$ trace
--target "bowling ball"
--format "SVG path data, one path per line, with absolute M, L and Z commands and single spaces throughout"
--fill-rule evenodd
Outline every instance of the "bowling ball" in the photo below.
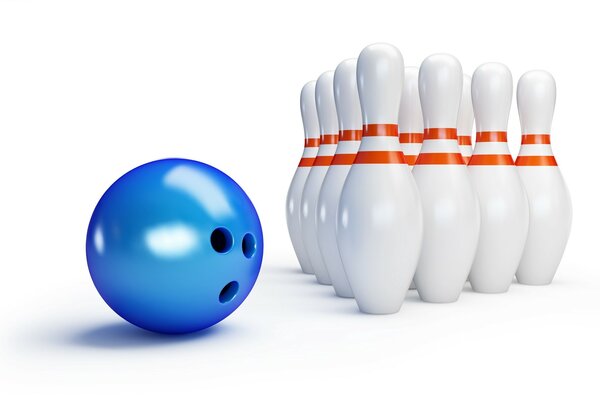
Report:
M 258 215 L 250 199 L 236 182 L 218 169 L 204 163 L 183 159 L 163 159 L 140 166 L 125 174 L 109 187 L 96 206 L 87 230 L 86 251 L 89 270 L 94 284 L 104 301 L 120 316 L 134 325 L 151 331 L 174 334 L 194 332 L 211 326 L 224 319 L 239 307 L 251 291 L 260 271 L 263 253 L 263 235 Z

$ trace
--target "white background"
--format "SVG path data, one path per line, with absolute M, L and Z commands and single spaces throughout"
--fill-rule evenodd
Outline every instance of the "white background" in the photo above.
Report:
M 598 360 L 600 356 L 600 271 L 598 260 L 598 175 L 600 60 L 596 46 L 600 30 L 593 2 L 507 1 L 349 1 L 327 4 L 323 1 L 282 2 L 240 1 L 12 1 L 0 1 L 0 382 L 0 398 L 141 397 L 193 396 L 311 398 L 346 395 L 448 398 L 600 398 Z M 335 298 L 331 289 L 300 273 L 286 230 L 284 205 L 287 189 L 301 153 L 303 141 L 298 98 L 302 85 L 374 41 L 393 42 L 404 54 L 406 65 L 418 65 L 429 53 L 448 52 L 457 56 L 469 74 L 482 62 L 501 61 L 511 67 L 515 84 L 524 71 L 538 67 L 552 71 L 558 83 L 558 95 L 552 145 L 573 197 L 574 217 L 571 239 L 554 283 L 546 287 L 513 286 L 506 295 L 481 295 L 466 289 L 457 303 L 444 305 L 422 303 L 412 291 L 400 312 L 390 316 L 359 315 L 353 301 Z M 210 163 L 235 178 L 253 200 L 263 223 L 266 247 L 262 273 L 251 296 L 229 319 L 203 333 L 181 337 L 154 336 L 127 325 L 100 300 L 87 273 L 84 244 L 87 222 L 98 199 L 114 180 L 140 163 L 164 157 L 186 157 Z M 520 132 L 514 103 L 509 129 L 511 151 L 517 154 Z

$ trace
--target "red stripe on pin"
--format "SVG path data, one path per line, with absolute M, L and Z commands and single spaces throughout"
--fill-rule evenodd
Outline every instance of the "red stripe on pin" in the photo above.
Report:
M 400 143 L 406 144 L 407 143 L 421 143 L 423 142 L 424 134 L 422 133 L 399 133 L 399 139 Z
M 305 139 L 305 147 L 319 147 L 320 142 L 320 138 L 307 138 L 309 139 Z
M 326 144 L 337 144 L 339 141 L 339 134 L 323 134 L 325 135 L 321 135 L 320 143 L 321 145 Z
M 340 141 L 360 141 L 362 137 L 362 130 L 341 130 L 339 134 L 340 138 Z
M 471 146 L 472 144 L 471 136 L 469 136 L 459 135 L 457 140 L 459 145 L 464 145 Z
M 477 132 L 476 137 L 476 142 L 507 142 L 507 131 L 483 131 L 481 132 Z
M 377 136 L 398 136 L 397 124 L 371 124 L 367 125 L 363 125 L 363 130 L 362 137 Z
M 486 165 L 490 166 L 497 165 L 514 165 L 511 155 L 507 154 L 473 154 L 468 163 L 469 166 L 479 166 Z
M 317 156 L 315 159 L 313 166 L 313 167 L 320 166 L 330 166 L 334 156 Z
M 301 158 L 299 163 L 298 167 L 312 167 L 314 163 L 315 159 L 316 158 Z
M 457 139 L 457 128 L 427 128 L 424 132 L 424 140 L 448 139 Z
M 459 153 L 420 153 L 416 161 L 416 165 L 432 165 L 465 164 L 462 155 Z
M 548 134 L 523 134 L 522 136 L 522 140 L 521 144 L 523 145 L 532 144 L 550 144 L 550 135 Z
M 356 154 L 335 154 L 333 158 L 331 165 L 351 165 L 353 164 L 356 157 Z
M 354 164 L 405 164 L 406 162 L 403 155 L 402 151 L 362 151 L 357 153 Z
M 520 166 L 558 166 L 554 156 L 518 156 L 515 162 L 515 165 Z
M 409 166 L 414 166 L 416 162 L 418 155 L 404 155 L 404 157 L 406 161 Z

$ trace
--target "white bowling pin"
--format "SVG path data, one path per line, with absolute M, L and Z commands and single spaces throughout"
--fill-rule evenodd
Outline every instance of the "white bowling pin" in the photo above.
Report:
M 317 222 L 317 201 L 325 175 L 332 160 L 337 146 L 339 136 L 337 118 L 334 97 L 333 79 L 334 71 L 327 71 L 318 78 L 315 90 L 316 107 L 320 128 L 320 144 L 317 155 L 306 181 L 301 200 L 301 224 L 303 241 L 318 282 L 329 286 L 332 282 L 323 259 L 318 243 Z
M 413 174 L 421 195 L 424 221 L 423 247 L 414 280 L 421 299 L 428 302 L 446 303 L 457 300 L 467 278 L 476 250 L 479 231 L 479 207 L 476 193 L 471 183 L 468 171 L 458 147 L 456 126 L 463 84 L 462 66 L 454 56 L 443 54 L 436 54 L 425 59 L 420 67 L 419 78 L 419 91 L 425 127 L 424 140 L 419 156 L 413 169 Z
M 422 238 L 422 213 L 418 190 L 400 148 L 397 123 L 403 82 L 404 68 L 402 55 L 395 47 L 387 44 L 373 44 L 363 49 L 358 59 L 357 70 L 357 80 L 363 120 L 363 135 L 359 149 L 342 190 L 337 216 L 338 245 L 345 270 L 360 310 L 365 313 L 380 314 L 395 313 L 400 309 L 414 273 L 420 250 Z
M 505 65 L 498 63 L 486 63 L 475 69 L 472 80 L 472 100 L 477 130 L 475 147 L 468 166 L 473 184 L 478 194 L 481 220 L 478 247 L 469 277 L 473 291 L 487 293 L 500 293 L 508 290 L 519 264 L 527 236 L 529 221 L 529 207 L 526 194 L 511 156 L 507 142 L 507 129 L 512 97 L 513 82 L 511 73 Z
M 418 67 L 406 67 L 398 119 L 398 128 L 400 144 L 405 159 L 410 168 L 412 169 L 419 153 L 423 140 L 423 119 L 418 89 Z M 411 282 L 410 289 L 416 289 L 414 282 Z
M 420 151 L 423 140 L 423 119 L 418 89 L 418 73 L 419 71 L 417 67 L 405 67 L 404 81 L 399 111 L 398 122 L 399 139 L 404 156 L 407 163 L 412 169 Z
M 315 100 L 315 91 L 316 81 L 309 81 L 302 89 L 300 99 L 301 113 L 304 129 L 305 140 L 304 143 L 304 150 L 300 162 L 291 182 L 286 199 L 286 216 L 288 229 L 295 253 L 298 259 L 303 272 L 311 274 L 315 272 L 314 271 L 304 245 L 302 237 L 300 207 L 302 194 L 306 180 L 312 166 L 318 150 L 319 144 L 319 126 Z
M 569 237 L 572 217 L 572 207 L 569 193 L 550 146 L 550 132 L 556 97 L 556 85 L 553 76 L 545 71 L 536 70 L 525 73 L 519 80 L 517 90 L 517 102 L 522 132 L 522 143 L 519 154 L 515 162 L 518 171 L 528 196 L 530 212 L 529 231 L 524 251 L 516 276 L 520 283 L 534 285 L 542 285 L 551 283 L 560 262 Z
M 457 123 L 457 131 L 459 148 L 465 162 L 467 165 L 473 152 L 472 145 L 472 133 L 474 120 L 474 116 L 471 93 L 471 77 L 465 73 L 463 76 L 463 89 L 459 109 Z
M 352 298 L 353 294 L 344 269 L 337 245 L 336 234 L 336 222 L 338 205 L 342 188 L 357 152 L 362 134 L 362 119 L 357 87 L 356 71 L 357 59 L 349 59 L 340 63 L 334 73 L 334 94 L 339 126 L 339 141 L 335 155 L 323 181 L 317 205 L 317 230 L 320 249 L 335 291 L 338 296 Z

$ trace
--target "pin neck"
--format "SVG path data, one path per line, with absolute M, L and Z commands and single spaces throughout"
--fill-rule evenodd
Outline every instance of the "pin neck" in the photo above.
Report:
M 319 149 L 320 138 L 305 138 L 305 145 L 301 160 L 300 161 L 298 167 L 312 167 L 314 161 Z
M 453 140 L 451 139 L 457 140 L 457 128 L 426 128 L 424 131 L 424 140 L 441 140 L 439 139 Z
M 401 145 L 405 145 L 407 146 L 402 146 L 405 160 L 410 167 L 414 166 L 416 162 L 419 152 L 421 146 L 410 146 L 415 144 L 419 145 L 423 143 L 424 133 L 422 132 L 399 132 L 399 141 Z
M 320 141 L 320 145 L 314 162 L 313 167 L 322 166 L 330 166 L 339 140 L 339 133 L 326 133 L 321 135 Z
M 476 142 L 507 142 L 507 131 L 481 131 L 476 133 Z
M 465 165 L 464 159 L 459 151 L 457 139 L 457 128 L 426 128 L 424 132 L 424 142 L 420 152 L 415 162 L 415 165 Z
M 522 138 L 521 147 L 519 155 L 515 161 L 515 165 L 522 167 L 554 167 L 558 165 L 554 156 L 553 156 L 550 144 L 550 134 L 533 134 L 523 133 Z
M 400 145 L 396 137 L 398 137 L 398 124 L 364 124 L 363 129 L 361 146 L 354 161 L 354 164 L 406 164 L 403 153 L 400 149 Z

